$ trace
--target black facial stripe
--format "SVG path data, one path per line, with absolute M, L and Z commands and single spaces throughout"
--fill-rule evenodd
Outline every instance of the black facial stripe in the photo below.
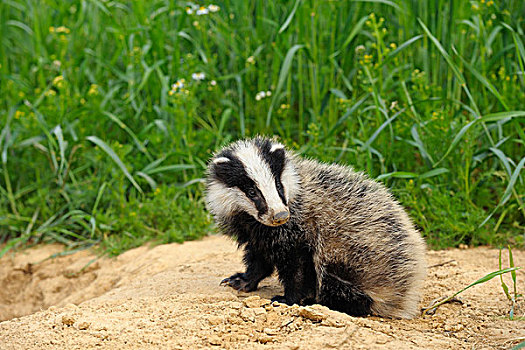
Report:
M 264 160 L 269 166 L 272 174 L 275 179 L 276 188 L 283 204 L 287 205 L 281 180 L 281 176 L 284 169 L 285 163 L 285 152 L 283 148 L 276 149 L 272 153 L 271 150 L 273 144 L 270 140 L 258 138 L 254 140 L 255 145 L 259 148 L 261 155 Z
M 268 206 L 264 197 L 260 190 L 257 187 L 256 190 L 257 196 L 254 198 L 247 197 L 255 204 L 259 215 L 263 215 L 267 213 L 268 211 Z
M 216 156 L 216 158 L 223 157 L 228 158 L 230 161 L 224 162 L 214 163 L 211 169 L 211 174 L 213 178 L 223 183 L 228 187 L 237 187 L 246 194 L 246 195 L 255 205 L 258 211 L 259 215 L 263 215 L 269 210 L 265 199 L 261 192 L 257 187 L 254 181 L 249 177 L 243 164 L 234 154 L 231 150 L 225 150 Z M 247 194 L 252 190 L 256 191 L 256 196 L 253 198 Z
M 284 193 L 284 188 L 280 179 L 281 178 L 276 178 L 276 188 L 278 192 L 280 198 L 284 205 L 287 205 L 287 202 Z
M 266 139 L 255 139 L 254 141 L 256 145 L 259 149 L 261 155 L 264 160 L 269 166 L 271 170 L 272 174 L 275 178 L 280 178 L 282 174 L 284 168 L 285 162 L 285 152 L 283 148 L 276 149 L 272 153 L 271 150 L 273 144 L 270 140 Z

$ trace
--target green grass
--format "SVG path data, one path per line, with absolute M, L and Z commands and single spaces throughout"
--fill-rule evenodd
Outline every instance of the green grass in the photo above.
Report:
M 384 181 L 407 208 L 432 248 L 469 244 L 507 244 L 524 246 L 525 219 L 523 170 L 525 150 L 524 1 L 301 1 L 218 1 L 219 11 L 198 16 L 196 3 L 161 0 L 109 1 L 7 0 L 0 3 L 0 243 L 8 242 L 3 251 L 25 243 L 60 241 L 72 249 L 99 243 L 113 255 L 149 240 L 168 242 L 196 238 L 211 232 L 211 217 L 204 211 L 202 178 L 210 153 L 229 141 L 257 134 L 278 135 L 286 144 L 306 156 L 348 164 Z M 192 73 L 204 73 L 204 80 L 192 80 Z

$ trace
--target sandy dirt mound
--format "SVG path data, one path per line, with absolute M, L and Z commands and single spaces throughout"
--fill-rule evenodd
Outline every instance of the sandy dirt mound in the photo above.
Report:
M 53 245 L 35 248 L 0 258 L 0 319 L 11 319 L 0 323 L 0 349 L 82 349 L 102 346 L 109 349 L 134 348 L 164 348 L 175 349 L 200 348 L 337 349 L 418 349 L 422 348 L 445 349 L 481 349 L 508 348 L 525 339 L 524 302 L 516 312 L 522 320 L 508 321 L 509 303 L 503 293 L 497 278 L 467 291 L 459 296 L 463 303 L 446 304 L 433 315 L 411 320 L 389 320 L 376 317 L 354 318 L 317 305 L 307 307 L 270 305 L 268 299 L 283 292 L 275 276 L 263 281 L 258 291 L 251 293 L 240 293 L 218 285 L 221 279 L 242 269 L 241 254 L 228 238 L 213 236 L 200 241 L 133 249 L 115 259 L 97 259 L 88 251 L 46 260 L 49 255 L 61 251 L 61 247 Z M 488 273 L 498 269 L 498 251 L 485 248 L 428 252 L 428 277 L 425 284 L 422 306 L 441 296 L 448 295 Z M 525 261 L 525 252 L 514 251 L 515 263 L 521 267 Z M 518 270 L 518 291 L 524 292 L 525 273 Z

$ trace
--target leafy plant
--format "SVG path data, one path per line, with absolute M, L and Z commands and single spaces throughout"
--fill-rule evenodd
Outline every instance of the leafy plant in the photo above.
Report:
M 211 231 L 202 199 L 206 162 L 214 151 L 229 141 L 258 134 L 275 135 L 301 155 L 346 164 L 384 182 L 403 203 L 432 248 L 470 244 L 524 244 L 525 188 L 523 177 L 525 137 L 525 96 L 523 26 L 524 1 L 405 2 L 401 1 L 220 1 L 215 4 L 161 0 L 63 1 L 32 1 L 14 0 L 0 2 L 0 242 L 6 248 L 57 240 L 72 249 L 102 243 L 114 254 L 148 240 L 165 241 L 200 237 Z M 144 210 L 156 204 L 160 215 Z M 188 217 L 178 206 L 192 210 Z

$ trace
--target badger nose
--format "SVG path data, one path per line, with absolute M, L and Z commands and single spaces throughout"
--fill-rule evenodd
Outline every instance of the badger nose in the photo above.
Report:
M 285 223 L 288 221 L 289 217 L 290 216 L 288 211 L 283 211 L 276 213 L 273 217 L 273 223 L 276 225 L 280 225 Z

